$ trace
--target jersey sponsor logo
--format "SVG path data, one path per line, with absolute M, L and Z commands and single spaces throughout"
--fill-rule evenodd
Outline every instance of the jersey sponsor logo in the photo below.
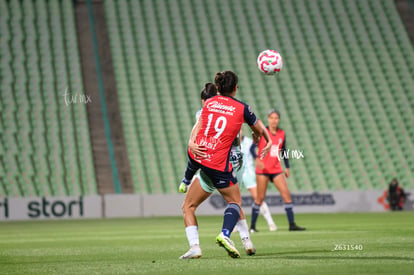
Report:
M 270 155 L 272 157 L 277 157 L 279 160 L 279 145 L 273 145 L 271 146 Z
M 204 146 L 209 149 L 214 150 L 215 150 L 218 144 L 221 143 L 219 139 L 212 137 L 202 137 L 199 142 L 198 144 L 201 146 Z
M 207 108 L 210 112 L 214 112 L 233 116 L 234 112 L 235 114 L 236 107 L 229 105 L 223 104 L 217 101 L 214 101 L 207 103 Z

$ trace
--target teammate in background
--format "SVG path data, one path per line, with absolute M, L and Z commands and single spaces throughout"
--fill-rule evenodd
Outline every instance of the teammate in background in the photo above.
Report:
M 243 167 L 241 170 L 241 177 L 237 173 L 237 178 L 239 181 L 240 186 L 244 185 L 244 187 L 248 189 L 254 201 L 256 201 L 257 197 L 257 187 L 255 171 L 255 165 L 253 156 L 256 156 L 254 149 L 253 142 L 252 138 L 242 135 L 242 131 L 240 132 L 241 138 L 241 151 L 243 158 Z M 271 213 L 265 201 L 264 200 L 260 208 L 260 212 L 264 217 L 269 227 L 269 231 L 276 231 L 277 227 L 271 215 Z M 237 229 L 239 228 L 237 225 Z M 253 153 L 252 149 L 253 147 Z
M 198 235 L 190 233 L 198 228 L 196 217 L 192 213 L 188 215 L 186 214 L 190 208 L 194 207 L 194 211 L 204 200 L 208 198 L 215 189 L 214 185 L 208 177 L 201 171 L 194 176 L 191 185 L 181 184 L 178 192 L 185 193 L 189 190 L 186 196 L 182 207 L 184 216 L 184 222 L 186 227 L 186 231 L 190 247 L 189 251 L 180 257 L 180 259 L 192 259 L 201 257 L 201 252 Z M 254 255 L 256 251 L 250 238 L 249 229 L 242 209 L 240 213 L 240 218 L 237 224 L 244 249 L 247 255 Z M 218 94 L 215 84 L 211 83 L 206 83 L 200 95 L 202 104 L 203 107 L 206 100 Z M 240 159 L 237 159 L 231 162 L 236 168 Z M 233 146 L 231 152 L 240 151 L 237 147 Z M 196 115 L 196 121 L 201 114 L 201 110 L 199 110 Z M 196 150 L 199 148 L 193 144 L 190 150 Z M 198 205 L 194 205 L 194 201 L 197 201 Z M 188 222 L 193 223 L 197 223 L 193 225 L 188 224 Z
M 256 231 L 256 221 L 265 198 L 268 182 L 271 181 L 279 191 L 284 202 L 284 208 L 286 212 L 289 224 L 289 231 L 301 231 L 306 229 L 295 224 L 293 208 L 290 191 L 289 191 L 285 177 L 289 177 L 289 163 L 288 158 L 284 158 L 286 170 L 284 175 L 282 166 L 280 162 L 280 155 L 286 156 L 285 152 L 286 140 L 284 131 L 278 127 L 280 119 L 280 112 L 273 109 L 268 112 L 268 125 L 267 130 L 271 138 L 273 144 L 269 154 L 261 160 L 256 157 L 256 170 L 257 192 L 257 198 L 253 205 L 250 231 L 252 232 Z M 261 138 L 258 147 L 258 152 L 261 152 L 266 142 Z M 255 149 L 251 149 L 254 153 Z
M 237 91 L 238 76 L 229 70 L 215 74 L 215 84 L 220 94 L 207 100 L 204 105 L 199 119 L 192 131 L 188 151 L 189 157 L 184 179 L 179 189 L 187 189 L 184 185 L 189 185 L 196 171 L 200 169 L 207 177 L 221 194 L 228 204 L 224 213 L 222 231 L 216 238 L 216 243 L 225 249 L 229 255 L 234 258 L 241 257 L 230 236 L 241 215 L 241 201 L 240 190 L 230 162 L 230 152 L 232 144 L 240 130 L 242 123 L 246 122 L 252 129 L 256 138 L 264 135 L 267 142 L 260 154 L 261 159 L 270 151 L 271 141 L 268 133 L 248 105 L 234 98 Z M 186 234 L 190 244 L 190 250 L 185 254 L 202 254 L 199 245 L 192 240 L 198 240 L 198 231 L 195 210 L 201 202 L 205 200 L 210 194 L 202 189 L 200 184 L 189 187 L 189 192 L 186 197 L 189 203 L 183 206 L 184 219 L 186 226 Z

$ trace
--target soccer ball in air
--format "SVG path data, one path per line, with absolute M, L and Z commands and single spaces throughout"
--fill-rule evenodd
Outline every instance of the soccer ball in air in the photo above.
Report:
M 266 75 L 273 75 L 277 74 L 281 71 L 283 67 L 283 63 L 282 56 L 277 51 L 271 50 L 268 49 L 261 52 L 258 56 L 257 61 L 257 65 L 259 70 Z

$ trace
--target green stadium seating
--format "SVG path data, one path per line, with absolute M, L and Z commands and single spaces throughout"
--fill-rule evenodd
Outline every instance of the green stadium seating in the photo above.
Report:
M 136 192 L 145 193 L 174 192 L 186 164 L 186 141 L 194 120 L 194 114 L 200 106 L 198 95 L 205 82 L 212 81 L 216 71 L 230 69 L 238 73 L 240 80 L 238 97 L 250 104 L 261 119 L 266 120 L 266 112 L 269 108 L 278 107 L 282 113 L 281 126 L 287 131 L 288 148 L 303 150 L 305 158 L 291 161 L 291 176 L 288 181 L 293 191 L 356 190 L 384 189 L 392 177 L 397 177 L 404 185 L 413 187 L 414 164 L 412 154 L 414 143 L 414 95 L 411 90 L 414 85 L 414 51 L 392 0 L 308 1 L 259 0 L 255 1 L 233 0 L 200 1 L 196 0 L 168 1 L 159 0 L 125 1 L 108 0 L 105 4 L 118 89 L 126 138 Z M 267 48 L 279 50 L 284 58 L 284 69 L 278 77 L 265 77 L 255 68 L 257 53 Z
M 56 196 L 97 194 L 96 184 L 85 105 L 81 104 L 66 106 L 63 95 L 66 89 L 71 93 L 84 93 L 81 74 L 72 1 L 12 1 L 0 0 L 0 14 L 2 39 L 0 61 L 1 108 L 0 117 L 2 132 L 0 151 L 1 158 L 0 165 L 1 178 L 0 189 L 0 196 Z

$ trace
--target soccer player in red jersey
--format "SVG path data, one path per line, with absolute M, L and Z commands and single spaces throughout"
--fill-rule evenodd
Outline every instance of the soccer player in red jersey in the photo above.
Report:
M 256 166 L 257 196 L 252 208 L 252 214 L 250 232 L 257 232 L 256 225 L 257 218 L 260 212 L 260 208 L 265 198 L 268 182 L 271 181 L 279 191 L 282 197 L 289 224 L 289 231 L 301 231 L 306 229 L 295 224 L 291 195 L 287 185 L 286 178 L 289 177 L 289 164 L 288 157 L 285 153 L 286 140 L 284 131 L 278 127 L 280 119 L 280 115 L 279 111 L 273 109 L 268 112 L 268 125 L 267 130 L 270 135 L 272 142 L 272 147 L 269 154 L 267 154 L 262 160 L 256 159 Z M 258 145 L 259 154 L 263 148 L 266 142 L 261 138 Z M 280 162 L 281 155 L 284 156 L 284 160 L 286 169 L 284 175 L 282 166 Z
M 188 158 L 188 162 L 183 183 L 189 185 L 196 171 L 199 169 L 206 175 L 213 185 L 222 195 L 228 204 L 225 210 L 223 224 L 221 232 L 216 238 L 216 243 L 224 248 L 231 257 L 236 258 L 241 257 L 230 237 L 230 235 L 240 217 L 241 203 L 241 199 L 240 190 L 230 162 L 230 153 L 232 144 L 240 130 L 242 123 L 246 122 L 252 129 L 256 137 L 260 137 L 264 134 L 264 139 L 268 141 L 260 153 L 261 158 L 265 156 L 269 151 L 271 147 L 271 143 L 270 138 L 263 125 L 257 118 L 248 105 L 234 98 L 237 91 L 238 76 L 229 70 L 215 74 L 215 83 L 220 94 L 207 100 L 204 105 L 199 119 L 192 132 L 192 136 L 189 142 Z M 200 190 L 200 192 L 192 192 L 193 196 L 191 206 L 187 209 L 183 209 L 186 225 L 197 224 L 194 211 L 207 195 Z M 198 237 L 197 227 L 191 232 L 186 232 L 188 236 Z M 192 144 L 197 144 L 198 153 L 194 153 Z
M 196 207 L 194 203 L 196 201 L 198 206 L 214 192 L 215 188 L 211 180 L 201 171 L 201 172 L 194 176 L 191 183 L 191 188 L 187 185 L 183 183 L 179 185 L 179 192 L 183 193 L 187 193 L 182 206 L 184 217 L 185 230 L 190 248 L 186 253 L 179 257 L 179 259 L 190 259 L 199 258 L 202 256 L 198 234 L 198 226 L 195 214 Z M 236 225 L 238 229 L 243 246 L 247 255 L 251 256 L 255 254 L 256 250 L 250 238 L 249 228 L 246 221 L 243 209 L 240 210 L 240 218 Z M 242 157 L 240 154 L 240 137 L 237 137 L 232 145 L 231 154 L 231 162 L 238 178 L 239 176 L 241 167 L 243 164 Z M 216 85 L 212 83 L 206 83 L 200 95 L 202 104 L 203 107 L 206 101 L 206 100 L 218 94 Z M 196 144 L 192 143 L 190 147 L 194 154 L 199 148 Z M 196 115 L 196 122 L 198 119 L 202 110 L 199 110 Z M 200 155 L 204 153 L 203 151 L 199 151 Z M 256 182 L 255 175 L 254 176 L 254 183 Z

